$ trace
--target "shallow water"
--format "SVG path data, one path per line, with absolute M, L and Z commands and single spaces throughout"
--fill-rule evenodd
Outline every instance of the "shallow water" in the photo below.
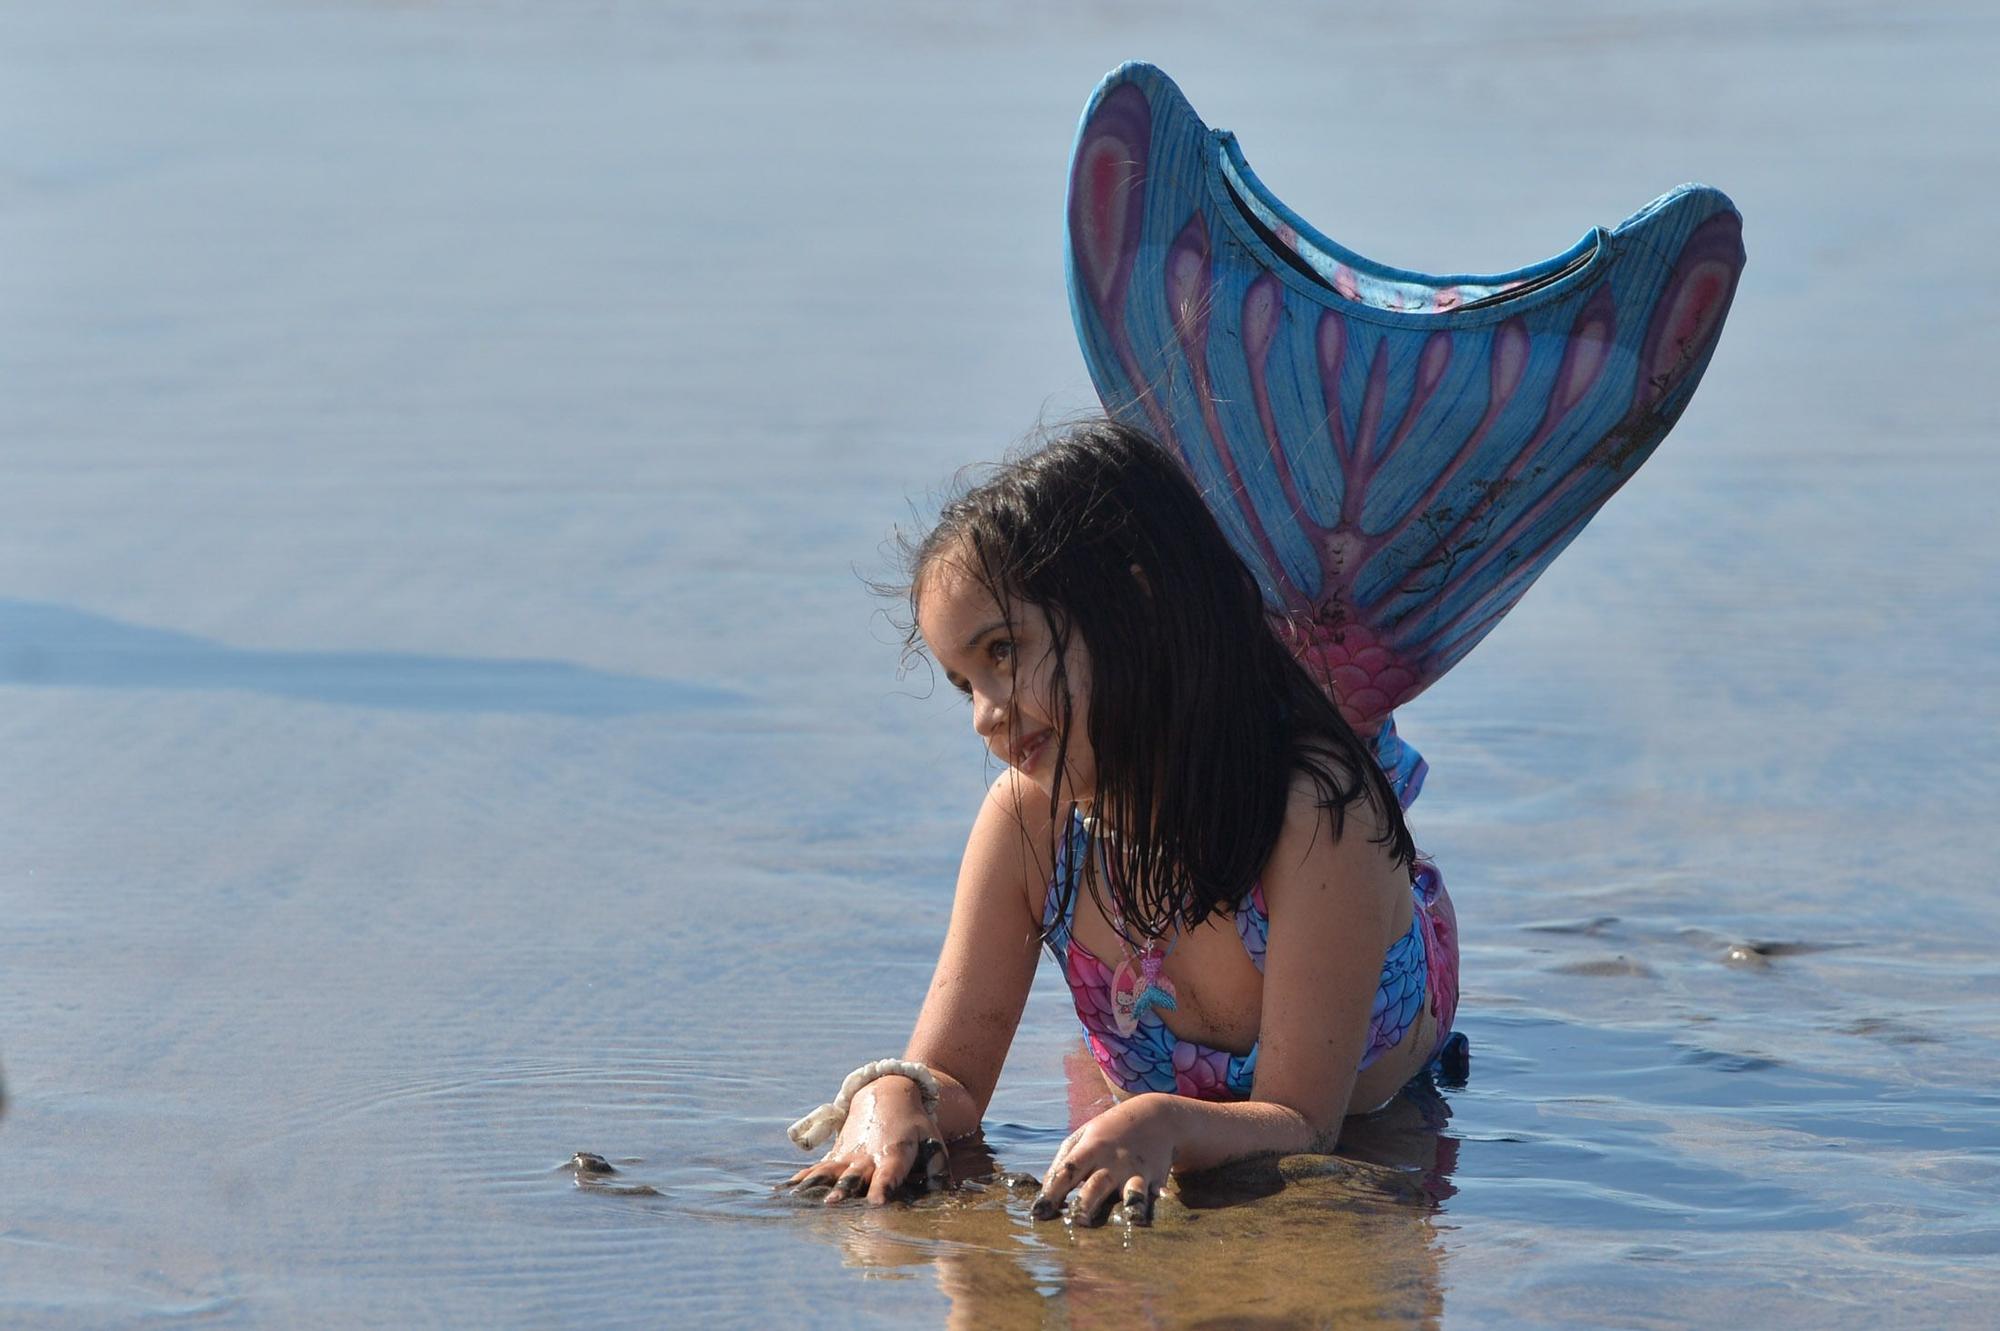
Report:
M 1992 229 L 2000 119 L 1985 80 L 2000 28 L 1985 5 L 1648 5 L 1328 18 L 1301 5 L 1234 32 L 1190 6 L 1030 5 L 970 18 L 926 7 L 201 3 L 5 7 L 0 87 L 0 1034 L 0 1321 L 32 1323 L 963 1325 L 1985 1325 L 2000 1287 L 2000 924 L 1982 834 L 2000 793 L 2000 562 Z M 1281 195 L 1363 253 L 1433 271 L 1512 268 L 1692 177 L 1727 188 L 1745 212 L 1750 264 L 1713 370 L 1673 438 L 1486 645 L 1401 718 L 1434 770 L 1413 824 L 1460 904 L 1471 1078 L 1357 1127 L 1344 1155 L 1183 1190 L 1150 1233 L 1031 1225 L 1024 1198 L 991 1186 L 879 1212 L 802 1207 L 770 1186 L 796 1164 L 782 1128 L 858 1061 L 901 1046 L 936 952 L 958 849 L 986 774 L 961 712 L 920 672 L 898 681 L 893 631 L 857 576 L 956 468 L 1089 401 L 1060 286 L 1062 168 L 1077 110 L 1100 73 L 1133 54 L 1160 62 Z M 1056 977 L 1042 976 L 967 1177 L 1039 1170 L 1097 1092 Z M 600 1187 L 563 1168 L 582 1149 L 619 1166 Z

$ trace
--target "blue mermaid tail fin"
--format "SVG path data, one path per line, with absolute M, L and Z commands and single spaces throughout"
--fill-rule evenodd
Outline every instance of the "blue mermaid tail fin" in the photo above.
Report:
M 1159 69 L 1131 62 L 1106 77 L 1086 106 L 1073 153 L 1068 203 L 1068 276 L 1072 312 L 1089 372 L 1109 414 L 1149 431 L 1178 451 L 1295 643 L 1363 736 L 1446 672 L 1484 637 L 1657 445 L 1681 414 L 1711 357 L 1743 264 L 1740 214 L 1719 190 L 1682 185 L 1610 229 L 1595 228 L 1561 255 L 1506 274 L 1435 276 L 1376 264 L 1324 237 L 1262 186 L 1229 133 L 1208 128 Z

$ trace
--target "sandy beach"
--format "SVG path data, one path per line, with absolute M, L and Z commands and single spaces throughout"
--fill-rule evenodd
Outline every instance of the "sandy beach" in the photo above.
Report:
M 1988 1326 L 2000 1286 L 2000 914 L 1986 829 L 2000 800 L 2000 407 L 1994 394 L 2000 18 L 1985 4 L 1651 3 L 1339 12 L 1287 1 L 1234 25 L 1197 5 L 810 6 L 85 0 L 0 6 L 0 1266 L 0 1323 L 25 1326 L 769 1326 Z M 1398 719 L 1432 767 L 1411 828 L 1450 876 L 1463 934 L 1468 1083 L 1357 1129 L 1343 1154 L 1180 1195 L 1150 1233 L 1039 1228 L 999 1184 L 878 1212 L 806 1208 L 772 1187 L 798 1163 L 783 1130 L 859 1062 L 901 1049 L 937 953 L 963 837 L 991 770 L 951 689 L 899 663 L 897 632 L 866 583 L 960 469 L 1093 402 L 1062 288 L 1063 186 L 1078 110 L 1103 72 L 1134 56 L 1160 64 L 1298 211 L 1362 254 L 1429 272 L 1506 270 L 1552 255 L 1686 179 L 1726 189 L 1744 213 L 1748 265 L 1711 371 L 1675 433 L 1484 645 Z M 986 1126 L 956 1172 L 1035 1171 L 1101 1095 L 1059 977 L 1045 965 Z M 618 1167 L 604 1187 L 564 1167 L 581 1150 Z

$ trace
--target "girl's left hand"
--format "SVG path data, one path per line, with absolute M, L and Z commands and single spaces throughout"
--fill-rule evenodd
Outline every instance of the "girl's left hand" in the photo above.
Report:
M 1173 1097 L 1149 1092 L 1119 1103 L 1073 1133 L 1057 1151 L 1031 1210 L 1035 1220 L 1047 1220 L 1061 1214 L 1066 1196 L 1077 1222 L 1092 1226 L 1103 1224 L 1114 1204 L 1121 1206 L 1130 1224 L 1150 1225 L 1157 1197 L 1164 1188 L 1174 1157 Z

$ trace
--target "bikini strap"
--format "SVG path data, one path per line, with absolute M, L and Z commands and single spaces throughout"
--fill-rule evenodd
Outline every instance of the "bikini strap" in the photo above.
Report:
M 1077 887 L 1075 876 L 1087 850 L 1088 838 L 1081 816 L 1073 816 L 1067 835 L 1057 849 L 1057 860 L 1054 873 L 1045 896 L 1042 925 L 1049 949 L 1059 962 L 1066 963 L 1069 942 L 1072 936 Z
M 1234 917 L 1236 929 L 1248 955 L 1260 974 L 1264 971 L 1269 929 L 1267 908 L 1259 879 L 1245 896 Z

